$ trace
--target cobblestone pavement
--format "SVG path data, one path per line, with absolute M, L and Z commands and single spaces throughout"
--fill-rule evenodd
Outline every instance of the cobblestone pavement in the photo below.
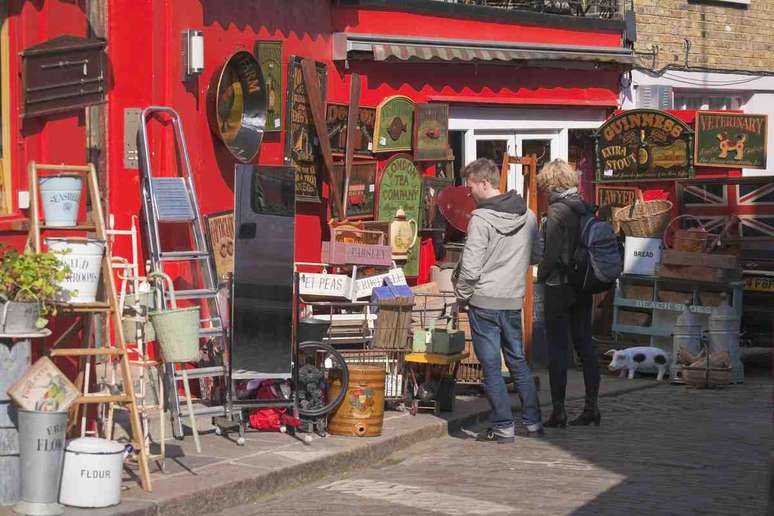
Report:
M 747 383 L 712 392 L 669 385 L 602 399 L 602 426 L 548 430 L 546 439 L 517 439 L 516 445 L 477 444 L 468 433 L 482 428 L 469 428 L 455 435 L 425 442 L 395 455 L 382 464 L 341 477 L 333 476 L 322 482 L 224 511 L 221 516 L 276 515 L 313 515 L 526 514 L 629 515 L 642 514 L 767 515 L 772 427 L 772 381 L 767 377 L 748 378 Z M 570 416 L 580 412 L 582 401 L 570 404 Z M 606 377 L 605 381 L 626 381 Z

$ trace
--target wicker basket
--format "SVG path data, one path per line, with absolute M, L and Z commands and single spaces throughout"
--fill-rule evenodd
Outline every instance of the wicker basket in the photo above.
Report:
M 637 201 L 635 204 L 627 206 L 617 211 L 614 216 L 615 221 L 619 223 L 625 235 L 635 237 L 641 237 L 645 238 L 660 237 L 671 218 L 672 204 L 669 200 L 652 200 L 648 201 Z
M 698 388 L 712 388 L 727 385 L 731 383 L 731 367 L 724 368 L 714 367 L 707 368 L 703 367 L 682 366 L 682 377 L 686 384 Z

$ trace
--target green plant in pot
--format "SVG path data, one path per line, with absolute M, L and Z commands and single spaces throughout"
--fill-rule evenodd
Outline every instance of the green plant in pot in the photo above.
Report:
M 60 285 L 70 272 L 69 268 L 65 265 L 52 252 L 19 254 L 16 250 L 0 246 L 0 333 L 16 334 L 36 332 L 45 327 L 48 321 L 47 317 L 56 314 L 54 300 L 67 293 Z

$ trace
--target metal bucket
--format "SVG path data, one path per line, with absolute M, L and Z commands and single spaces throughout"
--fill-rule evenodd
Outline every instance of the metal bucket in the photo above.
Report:
M 0 294 L 0 333 L 9 334 L 16 334 L 35 333 L 40 330 L 36 327 L 36 322 L 40 315 L 40 305 L 36 302 L 18 302 L 8 300 L 6 296 Z
M 386 374 L 384 366 L 369 366 L 361 364 L 353 364 L 348 367 L 349 375 L 349 383 L 345 398 L 329 419 L 328 429 L 331 434 L 364 437 L 381 435 L 383 426 L 385 383 Z M 335 399 L 341 389 L 341 383 L 335 379 L 330 386 L 329 399 Z
M 151 273 L 150 277 L 157 276 L 167 281 L 172 309 L 149 313 L 163 355 L 166 362 L 197 362 L 200 356 L 199 347 L 200 313 L 199 307 L 177 308 L 172 279 L 164 273 Z
M 18 414 L 19 437 L 21 465 L 21 500 L 14 508 L 15 512 L 27 515 L 54 515 L 63 514 L 64 508 L 57 502 L 62 471 L 65 436 L 68 415 L 67 411 L 57 412 L 44 412 L 19 409 Z
M 60 285 L 70 293 L 63 300 L 69 303 L 94 303 L 101 276 L 102 259 L 105 249 L 105 242 L 101 240 L 88 240 L 84 242 L 74 242 L 59 238 L 49 238 L 45 240 L 49 250 L 55 253 L 60 261 L 70 268 L 70 273 Z
M 19 444 L 17 425 L 18 418 L 16 409 L 6 391 L 23 376 L 30 367 L 31 359 L 31 339 L 18 339 L 14 345 L 7 340 L 0 341 L 0 506 L 11 505 L 19 501 L 20 497 L 20 467 Z
M 77 175 L 59 175 L 61 176 L 40 177 L 39 181 L 45 224 L 50 227 L 69 227 L 76 226 L 82 189 L 82 177 Z
M 123 461 L 126 456 L 132 449 L 130 445 L 125 445 L 106 439 L 89 437 L 70 440 L 66 445 L 61 488 L 59 498 L 61 503 L 68 506 L 88 508 L 97 508 L 113 506 L 120 503 Z

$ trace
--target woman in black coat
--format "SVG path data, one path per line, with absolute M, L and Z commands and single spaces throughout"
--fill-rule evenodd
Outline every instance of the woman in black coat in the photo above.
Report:
M 598 404 L 600 377 L 598 361 L 594 353 L 591 336 L 592 294 L 579 293 L 568 283 L 567 268 L 577 243 L 580 217 L 591 210 L 577 192 L 578 181 L 577 174 L 567 162 L 557 159 L 545 165 L 537 177 L 538 189 L 549 194 L 549 204 L 546 215 L 541 225 L 541 237 L 544 241 L 543 259 L 538 268 L 538 282 L 544 284 L 545 327 L 548 344 L 549 373 L 553 411 L 549 419 L 543 425 L 547 427 L 564 427 L 568 424 L 565 403 L 568 365 L 571 341 L 580 358 L 583 369 L 585 389 L 585 404 L 583 413 L 568 423 L 573 426 L 594 424 L 599 425 L 601 420 Z

